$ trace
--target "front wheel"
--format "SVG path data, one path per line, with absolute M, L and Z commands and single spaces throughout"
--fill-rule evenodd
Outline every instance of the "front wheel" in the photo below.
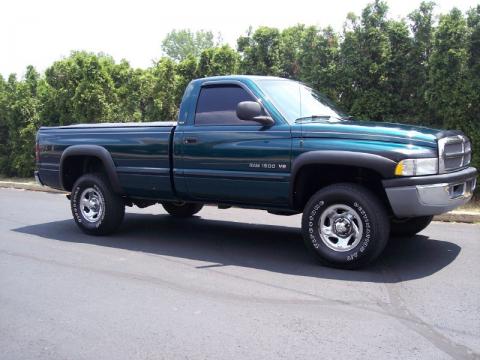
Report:
M 120 225 L 123 219 L 125 211 L 125 207 L 123 199 L 117 194 L 112 191 L 106 178 L 101 174 L 85 174 L 76 181 L 72 189 L 71 196 L 71 208 L 74 220 L 83 232 L 92 235 L 106 235 L 115 231 Z
M 305 207 L 302 219 L 302 231 L 306 247 L 324 264 L 334 267 L 348 269 L 354 269 L 366 265 L 378 257 L 383 250 L 388 240 L 389 234 L 389 222 L 385 208 L 378 198 L 367 189 L 360 185 L 347 183 L 327 186 L 313 195 Z
M 430 224 L 433 219 L 433 216 L 420 216 L 422 217 L 405 218 L 401 219 L 397 218 L 392 218 L 391 223 L 391 234 L 398 236 L 412 236 L 423 230 Z
M 182 202 L 166 202 L 162 204 L 163 208 L 172 216 L 184 218 L 193 216 L 197 213 L 203 208 L 203 204 L 192 203 Z

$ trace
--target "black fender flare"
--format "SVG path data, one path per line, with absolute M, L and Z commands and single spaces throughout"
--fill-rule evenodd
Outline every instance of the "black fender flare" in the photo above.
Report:
M 119 194 L 123 194 L 123 189 L 120 184 L 115 164 L 109 151 L 103 147 L 98 145 L 72 145 L 65 149 L 61 155 L 59 171 L 60 183 L 61 186 L 65 191 L 63 171 L 63 167 L 66 159 L 73 156 L 89 156 L 98 158 L 102 163 L 114 192 Z
M 319 150 L 306 152 L 298 156 L 292 163 L 289 190 L 289 201 L 291 206 L 293 207 L 294 203 L 296 179 L 298 172 L 306 165 L 325 165 L 329 164 L 334 165 L 341 165 L 365 168 L 372 170 L 380 174 L 383 179 L 393 177 L 397 162 L 393 160 L 380 155 L 368 153 L 337 150 Z

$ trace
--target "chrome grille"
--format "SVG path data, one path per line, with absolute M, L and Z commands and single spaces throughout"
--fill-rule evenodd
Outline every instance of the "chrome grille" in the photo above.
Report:
M 469 139 L 463 135 L 456 135 L 443 138 L 438 140 L 439 152 L 439 173 L 445 173 L 455 171 L 463 168 L 469 165 L 471 158 L 471 145 Z

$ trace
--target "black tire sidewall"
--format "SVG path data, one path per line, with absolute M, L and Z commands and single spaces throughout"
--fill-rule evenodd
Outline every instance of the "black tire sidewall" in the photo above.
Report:
M 185 218 L 186 217 L 190 217 L 194 215 L 200 211 L 203 207 L 203 204 L 195 203 L 183 203 L 182 205 L 178 205 L 174 203 L 169 203 L 165 202 L 167 203 L 162 203 L 162 205 L 167 212 L 171 215 L 177 217 Z
M 420 216 L 422 217 L 417 217 L 406 219 L 400 219 L 392 218 L 391 223 L 391 234 L 395 236 L 411 236 L 415 235 L 423 230 L 430 225 L 433 219 L 433 216 Z
M 351 189 L 338 187 L 319 191 L 313 196 L 305 208 L 302 224 L 302 229 L 307 247 L 318 256 L 321 261 L 330 265 L 346 268 L 355 268 L 370 261 L 377 256 L 383 250 L 384 244 L 385 229 L 380 229 L 383 219 L 379 219 L 378 212 L 384 210 L 378 207 L 366 194 L 359 194 L 356 188 Z M 327 208 L 334 204 L 341 204 L 349 206 L 356 211 L 363 225 L 363 232 L 361 240 L 353 249 L 343 252 L 333 250 L 326 245 L 321 238 L 318 229 L 319 221 L 322 214 Z
M 98 183 L 87 178 L 85 179 L 80 179 L 74 186 L 72 190 L 72 210 L 73 216 L 77 224 L 83 228 L 91 230 L 95 230 L 100 228 L 105 219 L 107 211 L 107 206 L 106 201 L 103 190 L 98 184 Z M 83 191 L 88 188 L 92 188 L 96 190 L 101 198 L 104 208 L 101 217 L 95 222 L 90 222 L 86 220 L 83 216 L 81 212 L 80 205 L 80 197 Z
M 86 174 L 79 178 L 72 188 L 71 197 L 71 208 L 73 217 L 77 225 L 86 233 L 94 235 L 104 235 L 111 232 L 116 229 L 123 219 L 124 211 L 124 205 L 118 197 L 106 185 L 106 181 L 101 175 L 91 174 Z M 83 217 L 80 208 L 80 198 L 83 191 L 90 187 L 96 190 L 103 201 L 104 207 L 101 217 L 96 222 L 90 222 Z

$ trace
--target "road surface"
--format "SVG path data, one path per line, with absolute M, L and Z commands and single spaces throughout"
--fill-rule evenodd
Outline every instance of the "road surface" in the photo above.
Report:
M 480 225 L 434 223 L 414 238 L 392 239 L 380 261 L 362 271 L 342 271 L 319 266 L 305 251 L 299 230 L 300 216 L 275 216 L 259 211 L 235 209 L 221 210 L 206 206 L 193 220 L 177 220 L 170 217 L 158 206 L 141 210 L 128 208 L 124 224 L 117 235 L 102 238 L 86 236 L 79 231 L 71 218 L 69 204 L 63 195 L 0 188 L 0 350 L 2 359 L 311 359 L 419 359 L 480 358 Z

